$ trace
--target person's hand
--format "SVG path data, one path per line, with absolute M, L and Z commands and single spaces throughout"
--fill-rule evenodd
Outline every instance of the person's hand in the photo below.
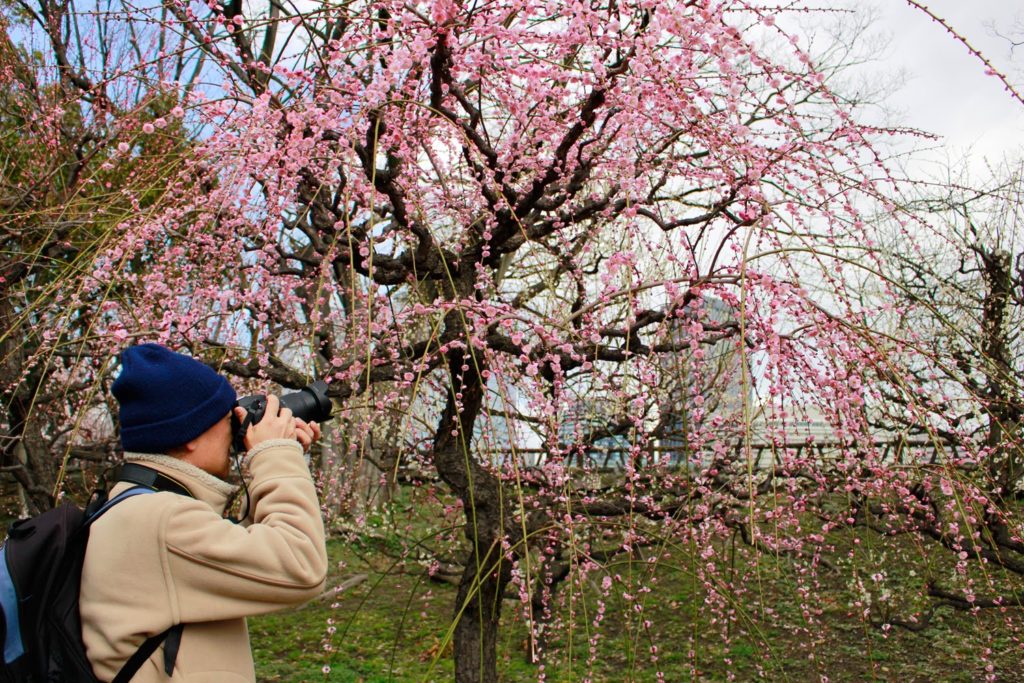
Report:
M 321 428 L 315 421 L 307 423 L 299 418 L 295 418 L 296 432 L 296 437 L 302 446 L 304 450 L 308 452 L 312 444 L 321 437 Z
M 302 443 L 298 436 L 297 422 L 289 408 L 281 408 L 279 396 L 273 395 L 267 395 L 267 402 L 264 414 L 260 421 L 248 427 L 244 440 L 245 449 L 249 450 L 262 442 L 273 439 L 297 439 Z M 246 413 L 245 409 L 236 406 L 235 413 L 240 420 L 244 420 Z

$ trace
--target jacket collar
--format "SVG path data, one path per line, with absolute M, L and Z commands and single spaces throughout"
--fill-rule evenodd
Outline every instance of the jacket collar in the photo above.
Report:
M 193 465 L 174 457 L 162 454 L 124 452 L 125 460 L 147 466 L 182 484 L 195 498 L 209 504 L 218 514 L 223 513 L 229 501 L 236 491 L 236 487 Z

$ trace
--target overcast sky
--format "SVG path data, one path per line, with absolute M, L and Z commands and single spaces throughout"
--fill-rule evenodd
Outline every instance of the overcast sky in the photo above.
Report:
M 1007 93 L 999 79 L 985 75 L 985 67 L 938 24 L 902 0 L 875 2 L 881 14 L 880 28 L 893 37 L 887 61 L 897 67 L 906 69 L 909 80 L 893 99 L 911 124 L 942 135 L 947 143 L 958 151 L 971 147 L 979 154 L 1000 156 L 1004 151 L 1024 150 L 1024 106 Z M 1006 35 L 1013 33 L 1016 24 L 1018 41 L 1024 38 L 1024 0 L 927 0 L 923 3 L 958 30 L 998 68 L 1019 85 L 1024 79 L 1024 45 L 1012 53 L 1009 41 L 992 34 L 997 31 Z
M 1007 93 L 999 79 L 985 75 L 986 67 L 940 25 L 904 0 L 803 0 L 803 6 L 822 8 L 851 8 L 857 11 L 873 10 L 877 16 L 871 32 L 876 36 L 888 38 L 888 48 L 879 53 L 878 60 L 863 67 L 863 73 L 883 78 L 901 73 L 906 77 L 903 85 L 884 100 L 887 107 L 898 115 L 899 123 L 941 135 L 941 149 L 933 153 L 933 157 L 959 158 L 970 151 L 972 168 L 981 170 L 984 156 L 994 161 L 1007 157 L 1024 157 L 1024 105 Z M 1018 91 L 1024 91 L 1024 45 L 1012 51 L 1010 41 L 994 34 L 1016 35 L 1017 40 L 1024 41 L 1024 0 L 919 0 L 961 33 L 1016 85 Z

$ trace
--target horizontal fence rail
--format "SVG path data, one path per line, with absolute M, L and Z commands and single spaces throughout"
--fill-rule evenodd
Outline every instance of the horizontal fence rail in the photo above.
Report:
M 943 462 L 962 449 L 942 440 L 896 438 L 863 442 L 832 440 L 819 440 L 775 443 L 764 441 L 738 442 L 719 452 L 704 450 L 695 452 L 680 445 L 665 445 L 636 449 L 619 446 L 575 448 L 569 444 L 557 450 L 541 448 L 494 448 L 479 452 L 479 456 L 496 464 L 511 458 L 517 459 L 529 466 L 540 466 L 557 459 L 573 467 L 605 471 L 618 471 L 627 467 L 662 466 L 699 468 L 716 461 L 730 463 L 746 463 L 761 471 L 808 457 L 820 462 L 834 460 L 841 453 L 855 452 L 880 464 L 903 465 Z

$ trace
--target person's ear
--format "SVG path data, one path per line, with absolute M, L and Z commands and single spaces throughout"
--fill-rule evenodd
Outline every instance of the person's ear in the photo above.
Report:
M 169 450 L 167 454 L 175 457 L 179 457 L 193 453 L 199 448 L 199 438 L 190 441 L 182 445 Z

